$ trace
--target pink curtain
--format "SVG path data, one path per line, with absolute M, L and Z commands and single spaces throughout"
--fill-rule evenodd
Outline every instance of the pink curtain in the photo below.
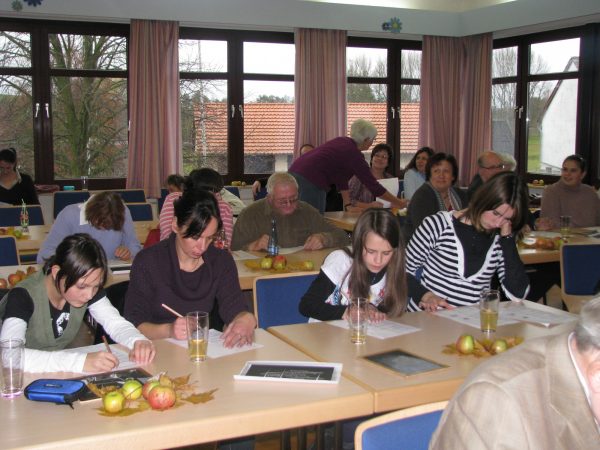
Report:
M 295 69 L 295 143 L 294 156 L 297 157 L 300 146 L 304 144 L 320 145 L 326 141 L 346 134 L 346 32 L 335 30 L 297 29 L 295 33 L 295 46 L 296 50 Z
M 178 39 L 179 31 L 177 22 L 132 20 L 129 54 L 129 89 L 130 119 L 129 155 L 127 188 L 144 188 L 148 197 L 159 197 L 161 188 L 166 177 L 172 173 L 182 173 L 181 133 L 180 128 L 178 54 Z
M 459 164 L 460 184 L 467 185 L 477 170 L 476 158 L 480 152 L 491 149 L 491 82 L 492 34 L 485 34 L 460 38 L 425 36 L 423 41 L 419 146 L 429 146 L 438 151 L 444 151 L 455 155 Z

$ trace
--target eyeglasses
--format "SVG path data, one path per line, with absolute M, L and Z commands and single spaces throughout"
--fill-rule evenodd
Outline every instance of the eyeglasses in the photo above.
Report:
M 290 206 L 296 204 L 299 199 L 296 195 L 296 197 L 288 198 L 274 200 L 274 204 L 277 206 L 282 207 Z
M 500 169 L 502 170 L 507 168 L 507 165 L 505 164 L 497 164 L 499 165 L 490 166 L 486 167 L 484 166 L 480 167 L 483 169 L 494 170 Z

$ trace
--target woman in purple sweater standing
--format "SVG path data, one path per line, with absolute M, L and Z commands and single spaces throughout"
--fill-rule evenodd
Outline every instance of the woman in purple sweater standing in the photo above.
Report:
M 363 119 L 359 119 L 352 123 L 350 137 L 339 137 L 326 142 L 313 150 L 298 157 L 289 168 L 289 172 L 298 180 L 300 200 L 307 202 L 316 208 L 322 213 L 325 211 L 326 195 L 330 185 L 335 184 L 342 195 L 344 205 L 344 209 L 351 204 L 350 200 L 348 182 L 355 175 L 360 181 L 375 197 L 379 197 L 390 202 L 393 207 L 402 208 L 406 206 L 406 201 L 398 198 L 379 184 L 371 172 L 370 168 L 361 152 L 369 149 L 376 138 L 377 131 L 372 123 Z

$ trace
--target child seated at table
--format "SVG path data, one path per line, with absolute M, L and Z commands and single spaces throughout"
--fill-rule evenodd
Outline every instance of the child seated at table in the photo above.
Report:
M 59 244 L 54 255 L 47 260 L 42 270 L 28 277 L 5 295 L 0 302 L 0 317 L 3 321 L 0 333 L 0 339 L 21 339 L 25 341 L 24 371 L 29 372 L 54 372 L 59 371 L 82 372 L 100 372 L 112 370 L 120 363 L 111 352 L 101 351 L 86 354 L 63 350 L 74 340 L 82 324 L 86 310 L 99 323 L 114 340 L 130 349 L 129 358 L 141 365 L 151 363 L 156 352 L 152 343 L 146 338 L 112 306 L 103 289 L 107 279 L 108 268 L 105 252 L 99 243 L 87 234 L 82 233 L 68 236 Z

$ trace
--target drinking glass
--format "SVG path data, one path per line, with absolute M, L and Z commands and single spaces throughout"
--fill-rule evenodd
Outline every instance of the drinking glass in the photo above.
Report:
M 498 316 L 500 297 L 498 290 L 490 289 L 484 289 L 480 294 L 480 299 L 479 303 L 480 309 L 480 317 L 481 331 L 486 332 L 495 332 L 497 327 Z
M 24 341 L 20 339 L 11 339 L 0 340 L 0 357 L 2 364 L 2 375 L 0 378 L 0 394 L 2 397 L 11 398 L 18 396 L 23 392 L 23 375 L 24 353 Z
M 188 347 L 190 361 L 197 362 L 205 361 L 207 354 L 208 341 L 209 333 L 209 314 L 206 312 L 198 311 L 194 311 L 186 314 L 186 323 Z
M 571 233 L 571 216 L 567 215 L 562 215 L 564 216 L 560 216 L 560 233 L 562 238 L 565 238 L 570 237 Z
M 366 342 L 366 338 L 368 323 L 368 299 L 359 297 L 351 299 L 348 309 L 347 318 L 350 330 L 351 342 L 357 344 L 363 344 Z

